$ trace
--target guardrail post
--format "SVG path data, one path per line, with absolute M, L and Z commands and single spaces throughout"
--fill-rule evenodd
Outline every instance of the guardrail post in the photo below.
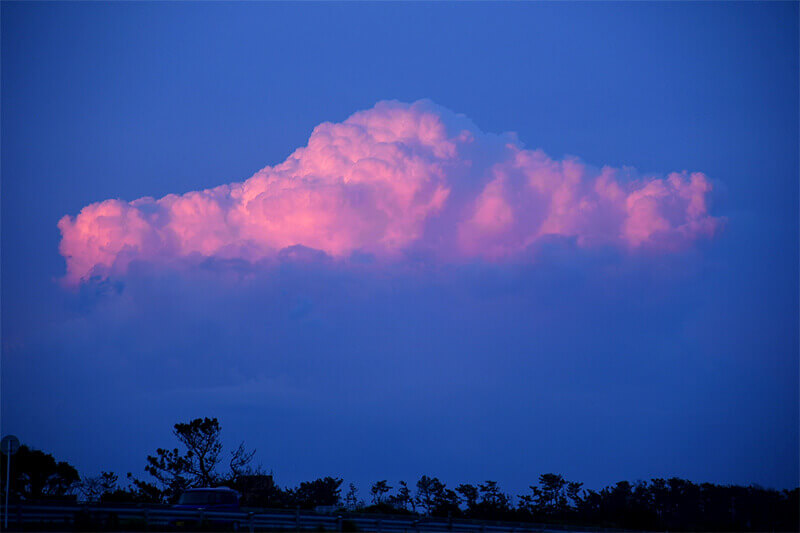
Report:
M 202 528 L 204 524 L 205 513 L 203 509 L 199 510 L 199 527 Z
M 249 511 L 248 516 L 248 525 L 249 533 L 254 533 L 255 526 L 254 521 L 254 513 Z
M 84 503 L 81 507 L 81 511 L 80 512 L 83 516 L 82 520 L 85 519 L 85 523 L 86 527 L 91 527 L 91 515 L 88 504 Z
M 376 525 L 377 533 L 382 533 L 382 521 L 381 519 L 377 519 L 376 521 Z
M 300 509 L 299 505 L 296 509 L 295 520 L 296 531 L 300 531 Z
M 150 527 L 149 512 L 149 510 L 146 506 L 143 511 L 144 512 L 145 530 L 145 531 L 149 531 Z
M 336 518 L 336 531 L 340 532 L 343 530 L 342 517 L 341 515 L 337 515 Z

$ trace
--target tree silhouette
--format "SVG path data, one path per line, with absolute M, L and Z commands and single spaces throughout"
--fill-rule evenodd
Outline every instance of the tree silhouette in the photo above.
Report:
M 471 513 L 473 516 L 489 519 L 503 519 L 509 516 L 511 509 L 511 498 L 500 490 L 497 481 L 486 480 L 486 482 L 478 485 L 476 493 L 480 495 L 480 499 L 474 504 Z M 470 498 L 475 498 L 476 494 L 472 491 L 471 485 L 465 488 Z M 469 502 L 467 504 L 469 511 Z
M 64 461 L 56 461 L 52 455 L 21 445 L 13 457 L 11 467 L 11 489 L 9 495 L 15 500 L 32 501 L 54 499 L 61 499 L 74 493 L 79 486 L 80 477 L 75 467 Z M 0 476 L 5 484 L 7 463 L 6 454 L 0 453 Z
M 437 478 L 433 478 L 423 475 L 418 481 L 416 485 L 417 489 L 417 493 L 415 499 L 417 505 L 422 509 L 424 514 L 430 515 L 435 508 L 437 501 L 441 496 L 444 489 L 444 484 Z
M 567 484 L 566 493 L 567 497 L 571 503 L 571 509 L 576 510 L 580 507 L 581 501 L 581 489 L 584 483 L 576 482 L 568 482 Z
M 211 486 L 217 482 L 218 476 L 216 469 L 222 449 L 222 444 L 220 440 L 221 426 L 216 418 L 199 418 L 186 423 L 177 423 L 174 427 L 174 434 L 187 450 L 185 457 L 184 467 L 192 486 L 207 487 Z
M 104 495 L 114 493 L 117 489 L 118 476 L 112 472 L 103 471 L 100 475 L 92 477 L 84 477 L 81 481 L 79 489 L 84 498 L 88 502 L 96 502 L 101 500 Z
M 318 506 L 334 506 L 339 504 L 340 498 L 340 487 L 343 481 L 342 478 L 326 477 L 307 482 L 303 482 L 295 489 L 290 489 L 286 491 L 289 502 L 291 506 L 296 506 L 305 509 L 312 509 Z
M 540 475 L 538 492 L 535 488 L 534 491 L 537 496 L 535 500 L 538 512 L 550 515 L 555 515 L 564 512 L 567 507 L 567 499 L 566 490 L 568 482 L 560 475 L 549 473 Z
M 156 480 L 155 484 L 129 476 L 142 499 L 154 498 L 158 501 L 174 501 L 186 488 L 209 487 L 225 482 L 235 484 L 238 477 L 254 473 L 248 468 L 254 452 L 247 452 L 242 444 L 232 452 L 229 464 L 230 472 L 224 475 L 220 474 L 217 469 L 222 451 L 221 428 L 217 418 L 196 418 L 186 423 L 176 423 L 173 428 L 173 434 L 182 446 L 183 450 L 177 447 L 172 449 L 158 448 L 155 455 L 148 456 L 145 471 Z
M 359 502 L 357 496 L 357 490 L 356 486 L 350 482 L 348 491 L 345 497 L 345 505 L 349 510 L 354 511 L 359 507 Z
M 227 480 L 230 483 L 235 483 L 241 476 L 259 474 L 263 474 L 263 472 L 256 472 L 249 466 L 257 450 L 247 451 L 244 446 L 243 441 L 231 454 L 231 458 L 229 462 L 229 467 L 230 473 Z
M 443 483 L 442 490 L 436 495 L 434 508 L 431 514 L 435 516 L 461 516 L 460 502 L 460 498 L 454 490 L 448 489 Z
M 414 498 L 405 481 L 399 481 L 397 494 L 391 495 L 387 479 L 378 481 L 370 488 L 374 505 L 364 508 L 363 501 L 358 499 L 356 485 L 350 484 L 345 500 L 348 510 L 377 513 L 420 512 L 428 516 L 529 521 L 587 526 L 591 528 L 619 528 L 650 531 L 800 531 L 800 488 L 779 491 L 755 486 L 736 486 L 707 483 L 697 484 L 680 478 L 622 481 L 598 490 L 584 489 L 582 483 L 569 481 L 559 474 L 541 474 L 529 494 L 521 495 L 517 507 L 495 481 L 488 480 L 478 485 L 461 484 L 452 490 L 436 477 L 422 476 L 417 482 Z M 271 474 L 250 466 L 254 452 L 248 452 L 242 443 L 232 451 L 224 473 L 219 472 L 224 458 L 220 437 L 221 429 L 216 419 L 200 418 L 173 427 L 180 446 L 170 450 L 159 448 L 155 455 L 147 457 L 146 471 L 154 476 L 152 482 L 139 480 L 128 474 L 129 486 L 120 489 L 116 473 L 103 471 L 99 476 L 80 478 L 76 469 L 67 463 L 56 461 L 53 456 L 22 445 L 12 461 L 12 501 L 33 502 L 57 498 L 73 498 L 78 487 L 86 501 L 106 503 L 160 503 L 171 501 L 186 487 L 205 486 L 223 482 L 240 492 L 242 505 L 249 507 L 308 508 L 339 505 L 342 478 L 327 477 L 301 483 L 295 488 L 280 489 Z M 0 452 L 0 477 L 5 475 L 5 456 Z
M 372 485 L 371 490 L 373 504 L 378 505 L 382 505 L 384 495 L 389 492 L 393 487 L 389 486 L 387 480 L 381 480 Z
M 461 484 L 456 487 L 456 491 L 462 496 L 463 500 L 467 507 L 467 513 L 475 513 L 477 506 L 479 494 L 478 488 L 470 484 Z
M 410 491 L 406 482 L 401 480 L 399 484 L 398 492 L 396 496 L 392 497 L 392 504 L 401 509 L 406 510 L 411 506 L 413 511 L 415 508 L 414 500 L 411 495 Z

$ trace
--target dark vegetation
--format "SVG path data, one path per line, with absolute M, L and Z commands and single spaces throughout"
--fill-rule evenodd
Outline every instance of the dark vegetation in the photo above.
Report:
M 662 531 L 800 531 L 800 489 L 778 491 L 754 486 L 746 487 L 706 483 L 698 484 L 678 478 L 631 482 L 622 481 L 598 491 L 585 489 L 582 484 L 551 473 L 541 475 L 528 493 L 514 497 L 503 492 L 496 481 L 449 486 L 435 477 L 423 476 L 411 486 L 403 481 L 378 480 L 369 488 L 367 501 L 360 498 L 356 487 L 351 483 L 343 490 L 341 478 L 327 477 L 301 483 L 295 487 L 279 487 L 271 474 L 251 464 L 255 453 L 241 445 L 225 455 L 220 439 L 221 427 L 216 419 L 203 418 L 176 424 L 173 430 L 180 446 L 171 449 L 161 448 L 147 458 L 144 470 L 150 479 L 141 479 L 129 473 L 124 487 L 115 473 L 103 472 L 98 476 L 81 478 L 74 467 L 65 462 L 58 462 L 50 455 L 23 445 L 12 459 L 10 498 L 14 502 L 76 501 L 79 494 L 83 501 L 105 503 L 173 503 L 186 488 L 225 485 L 240 492 L 242 507 L 263 508 L 315 509 L 321 507 L 346 512 L 420 515 L 491 520 L 504 520 Z M 5 480 L 6 458 L 0 455 L 0 477 Z

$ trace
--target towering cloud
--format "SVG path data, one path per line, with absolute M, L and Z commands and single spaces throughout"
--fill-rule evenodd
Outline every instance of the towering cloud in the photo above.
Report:
M 159 199 L 143 198 L 130 202 L 113 199 L 86 206 L 76 217 L 65 216 L 57 224 L 63 236 L 59 249 L 67 261 L 66 283 L 77 284 L 88 277 L 123 274 L 133 260 L 185 265 L 210 257 L 256 262 L 275 256 L 282 250 L 299 244 L 342 260 L 355 252 L 398 261 L 411 251 L 423 251 L 443 262 L 477 258 L 495 261 L 512 260 L 547 235 L 569 236 L 581 247 L 608 245 L 630 249 L 673 250 L 714 232 L 720 222 L 708 214 L 706 198 L 712 187 L 703 173 L 673 173 L 664 178 L 641 178 L 632 171 L 605 167 L 598 171 L 574 159 L 554 160 L 539 150 L 525 150 L 513 135 L 484 134 L 471 121 L 424 100 L 411 104 L 385 101 L 338 124 L 322 123 L 313 130 L 307 146 L 298 149 L 279 165 L 265 167 L 246 181 Z

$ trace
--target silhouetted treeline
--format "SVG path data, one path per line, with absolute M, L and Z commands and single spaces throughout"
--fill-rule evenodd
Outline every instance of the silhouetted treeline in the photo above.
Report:
M 184 489 L 195 487 L 224 485 L 238 490 L 242 507 L 302 509 L 324 511 L 395 514 L 415 514 L 440 517 L 517 521 L 663 531 L 800 531 L 800 489 L 778 491 L 754 486 L 746 487 L 706 483 L 698 484 L 678 478 L 631 482 L 622 481 L 598 491 L 584 488 L 582 483 L 568 480 L 557 474 L 542 474 L 527 493 L 514 496 L 505 493 L 495 481 L 473 484 L 448 485 L 437 478 L 425 475 L 411 485 L 403 481 L 378 480 L 371 486 L 364 501 L 352 482 L 343 493 L 342 478 L 326 477 L 283 488 L 276 484 L 272 474 L 251 466 L 254 451 L 247 451 L 243 444 L 224 456 L 220 436 L 221 429 L 217 420 L 207 418 L 174 425 L 174 434 L 182 447 L 170 449 L 161 448 L 146 458 L 145 471 L 151 478 L 144 481 L 128 473 L 126 486 L 120 486 L 118 476 L 112 472 L 103 472 L 98 476 L 80 478 L 76 469 L 65 462 L 57 462 L 51 455 L 22 446 L 12 460 L 12 501 L 34 502 L 73 499 L 80 493 L 84 501 L 106 503 L 174 503 Z M 5 479 L 5 460 L 2 456 L 0 478 Z

